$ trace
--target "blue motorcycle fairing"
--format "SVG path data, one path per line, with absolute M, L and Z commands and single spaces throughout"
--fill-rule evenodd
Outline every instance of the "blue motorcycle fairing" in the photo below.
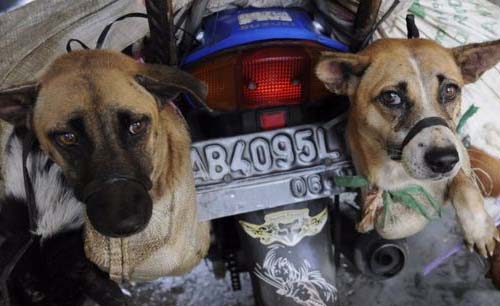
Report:
M 189 54 L 181 65 L 186 65 L 212 54 L 225 49 L 241 45 L 259 41 L 272 40 L 284 40 L 288 39 L 312 41 L 339 51 L 348 51 L 348 46 L 336 40 L 330 38 L 320 33 L 316 30 L 310 17 L 304 10 L 297 8 L 245 8 L 241 9 L 233 9 L 213 14 L 206 18 L 203 23 L 203 34 L 202 45 Z

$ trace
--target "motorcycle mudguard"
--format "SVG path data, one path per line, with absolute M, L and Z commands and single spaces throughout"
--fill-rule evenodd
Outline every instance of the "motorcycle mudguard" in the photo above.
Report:
M 298 8 L 284 8 L 275 7 L 271 8 L 242 8 L 226 10 L 208 17 L 203 21 L 202 31 L 197 34 L 202 36 L 199 42 L 200 46 L 189 54 L 181 65 L 188 65 L 199 60 L 223 50 L 251 43 L 273 40 L 295 40 L 312 41 L 333 49 L 345 52 L 349 50 L 348 46 L 321 33 L 314 26 L 313 21 L 307 12 Z
M 330 228 L 329 211 L 330 199 L 320 199 L 277 208 L 253 212 L 238 216 L 239 233 L 243 250 L 242 263 L 250 273 L 256 301 L 256 305 L 263 306 L 286 305 L 302 305 L 306 306 L 329 305 L 337 305 L 337 290 L 335 286 L 335 276 L 334 253 Z

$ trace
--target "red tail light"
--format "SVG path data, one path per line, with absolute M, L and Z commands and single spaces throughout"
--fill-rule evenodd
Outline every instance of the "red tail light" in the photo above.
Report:
M 207 104 L 214 109 L 222 111 L 234 111 L 238 109 L 250 109 L 291 105 L 310 102 L 329 94 L 314 73 L 314 66 L 324 48 L 312 43 L 297 44 L 258 48 L 254 46 L 245 50 L 237 50 L 212 57 L 186 69 L 207 84 L 209 89 L 208 93 Z
M 243 88 L 242 92 L 243 104 L 248 108 L 268 107 L 295 104 L 303 102 L 305 97 L 305 88 L 310 67 L 308 54 L 301 48 L 266 48 L 245 54 L 242 58 L 242 64 Z

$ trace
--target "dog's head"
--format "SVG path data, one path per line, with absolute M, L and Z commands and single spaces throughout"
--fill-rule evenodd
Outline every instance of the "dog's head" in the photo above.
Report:
M 451 49 L 445 48 L 430 40 L 418 39 L 382 39 L 374 43 L 358 54 L 340 53 L 325 53 L 317 66 L 317 75 L 325 84 L 327 88 L 337 94 L 350 96 L 351 106 L 349 120 L 354 122 L 349 126 L 355 129 L 350 137 L 364 136 L 378 144 L 378 148 L 388 159 L 401 160 L 406 171 L 412 178 L 437 180 L 455 176 L 464 157 L 455 130 L 460 114 L 461 91 L 464 85 L 475 81 L 484 72 L 495 65 L 500 59 L 500 41 L 469 45 Z
M 190 147 L 187 132 L 178 133 L 186 128 L 169 101 L 184 91 L 200 101 L 206 96 L 206 87 L 200 81 L 177 69 L 164 66 L 141 64 L 122 54 L 109 51 L 94 50 L 72 52 L 55 60 L 44 73 L 37 84 L 18 86 L 0 91 L 0 118 L 19 127 L 25 127 L 34 132 L 42 150 L 60 167 L 78 199 L 86 204 L 88 218 L 95 229 L 105 235 L 114 237 L 127 236 L 140 231 L 147 225 L 152 214 L 152 190 L 155 173 L 161 172 L 163 176 L 175 177 L 174 167 L 166 168 L 176 162 L 165 160 L 163 153 L 179 151 L 179 146 Z M 171 171 L 166 176 L 164 171 Z

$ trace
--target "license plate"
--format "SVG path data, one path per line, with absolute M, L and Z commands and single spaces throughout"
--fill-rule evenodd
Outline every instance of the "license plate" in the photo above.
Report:
M 352 173 L 352 166 L 344 148 L 342 127 L 338 123 L 342 122 L 342 116 L 324 125 L 307 125 L 290 128 L 194 143 L 191 149 L 192 163 L 196 184 L 199 220 L 211 220 L 223 217 L 295 203 L 329 197 L 343 192 L 342 188 L 335 187 L 333 177 L 337 175 L 348 175 Z
M 218 139 L 194 143 L 191 149 L 191 157 L 196 187 L 222 183 L 227 183 L 252 177 L 262 176 L 314 166 L 327 163 L 332 163 L 346 158 L 339 133 L 320 125 L 306 125 L 297 127 L 288 128 L 272 131 Z

